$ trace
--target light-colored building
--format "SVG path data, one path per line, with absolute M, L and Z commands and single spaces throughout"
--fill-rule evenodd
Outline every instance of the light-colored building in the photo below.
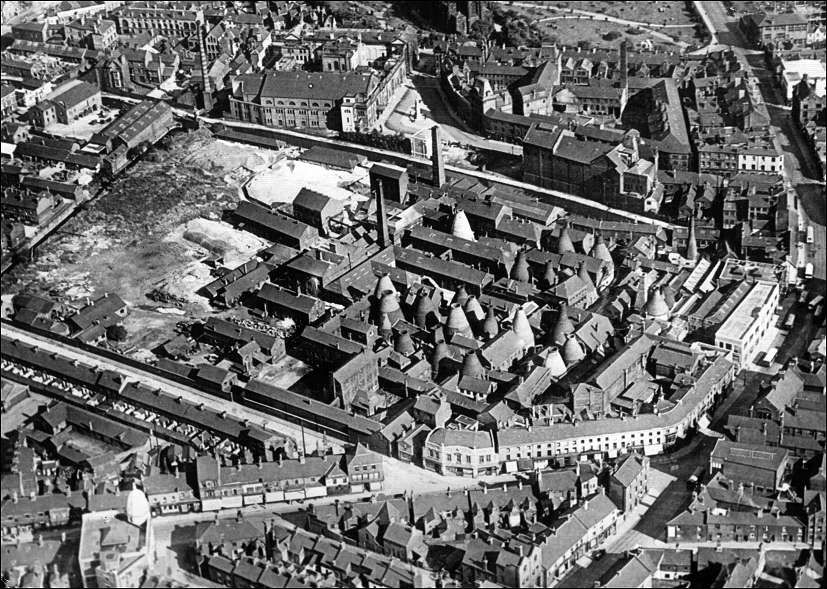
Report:
M 545 468 L 553 463 L 566 462 L 570 465 L 577 464 L 582 457 L 601 459 L 607 456 L 613 458 L 633 450 L 641 451 L 647 456 L 662 453 L 664 449 L 684 437 L 709 409 L 715 400 L 734 379 L 735 365 L 719 354 L 697 378 L 693 387 L 682 397 L 681 402 L 668 410 L 621 419 L 613 418 L 578 421 L 574 423 L 563 422 L 548 426 L 537 426 L 526 428 L 510 428 L 497 432 L 499 460 L 510 473 L 521 468 L 520 464 L 530 460 L 531 468 Z
M 827 73 L 824 60 L 814 59 L 802 59 L 798 60 L 782 60 L 781 69 L 781 80 L 784 91 L 787 104 L 792 102 L 794 88 L 806 76 L 808 83 L 813 86 L 816 94 L 820 96 L 823 96 L 827 87 Z
M 68 124 L 101 108 L 101 91 L 97 86 L 80 80 L 74 80 L 55 89 L 35 110 L 35 117 L 39 125 L 45 127 L 54 122 Z
M 775 321 L 780 291 L 778 282 L 762 281 L 757 281 L 750 290 L 717 331 L 715 335 L 715 344 L 720 347 L 732 352 L 732 359 L 742 369 L 755 355 L 759 351 L 758 344 Z
M 153 529 L 150 517 L 150 505 L 144 493 L 138 489 L 133 489 L 127 497 L 125 513 L 121 513 L 117 510 L 108 510 L 89 513 L 83 515 L 78 555 L 78 562 L 81 572 L 83 587 L 113 587 L 135 588 L 140 587 L 146 572 L 151 569 L 154 563 L 154 552 Z
M 774 174 L 781 174 L 783 171 L 783 154 L 774 149 L 758 147 L 749 147 L 737 151 L 737 165 L 738 171 Z
M 498 472 L 500 465 L 491 434 L 487 431 L 457 430 L 446 429 L 441 427 L 433 430 L 426 439 L 423 454 L 423 464 L 425 468 L 444 474 L 475 477 L 486 474 L 494 474 Z

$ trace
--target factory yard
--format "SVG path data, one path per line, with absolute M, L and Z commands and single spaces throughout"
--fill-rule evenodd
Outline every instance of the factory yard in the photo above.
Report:
M 299 154 L 297 147 L 276 151 L 214 139 L 207 130 L 169 136 L 64 225 L 42 248 L 33 262 L 19 265 L 3 277 L 3 294 L 14 295 L 25 284 L 28 292 L 61 298 L 77 306 L 106 293 L 118 293 L 131 308 L 124 322 L 128 336 L 122 347 L 141 359 L 152 358 L 148 351 L 170 338 L 180 322 L 193 322 L 211 316 L 239 316 L 239 311 L 216 312 L 197 291 L 215 278 L 206 262 L 219 256 L 227 267 L 234 268 L 271 244 L 222 220 L 222 215 L 241 199 L 242 186 L 252 178 L 265 178 L 268 185 L 279 186 L 279 201 L 289 203 L 302 186 L 312 187 L 336 198 L 364 199 L 368 189 L 364 181 L 368 171 L 360 168 L 351 174 L 288 158 Z M 150 300 L 146 295 L 153 292 L 164 294 L 164 302 Z M 344 186 L 352 186 L 356 192 L 347 191 Z
M 103 108 L 80 118 L 69 124 L 54 122 L 47 127 L 46 131 L 52 134 L 63 137 L 69 137 L 85 141 L 90 140 L 93 135 L 108 125 L 122 113 L 119 109 L 113 109 Z
M 353 171 L 326 169 L 312 163 L 289 159 L 282 157 L 271 166 L 260 171 L 244 187 L 249 199 L 269 206 L 278 204 L 291 203 L 302 188 L 311 188 L 335 199 L 345 201 L 347 205 L 368 199 L 369 187 L 368 168 L 359 166 Z M 298 156 L 298 151 L 294 148 L 288 153 Z

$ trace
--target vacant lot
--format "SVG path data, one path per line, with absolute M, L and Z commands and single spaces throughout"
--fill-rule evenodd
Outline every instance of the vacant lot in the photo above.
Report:
M 364 198 L 352 191 L 368 192 L 363 180 L 368 171 L 361 169 L 347 177 L 332 169 L 292 159 L 299 152 L 295 147 L 277 151 L 214 139 L 206 129 L 177 135 L 168 138 L 113 182 L 103 194 L 81 211 L 41 246 L 36 261 L 19 265 L 2 277 L 3 295 L 24 291 L 47 295 L 78 307 L 106 293 L 118 293 L 131 308 L 124 322 L 128 335 L 124 348 L 136 358 L 150 359 L 149 351 L 174 336 L 179 325 L 210 317 L 247 316 L 244 307 L 218 313 L 198 291 L 216 277 L 207 259 L 221 255 L 226 267 L 236 267 L 272 243 L 222 221 L 222 214 L 240 201 L 243 185 L 257 174 L 266 176 L 269 189 L 306 186 L 342 198 L 349 195 L 353 201 Z M 284 366 L 284 376 L 296 372 L 295 381 L 303 375 L 301 366 Z
M 205 300 L 194 292 L 212 279 L 209 268 L 201 261 L 210 254 L 223 254 L 230 263 L 239 263 L 270 244 L 220 221 L 221 213 L 239 200 L 239 185 L 253 174 L 251 169 L 266 162 L 275 152 L 214 140 L 208 131 L 200 131 L 169 137 L 111 184 L 105 193 L 81 211 L 42 245 L 35 262 L 18 266 L 3 277 L 3 294 L 25 290 L 57 298 L 80 307 L 88 299 L 108 292 L 119 294 L 130 306 L 130 315 L 125 322 L 129 335 L 126 347 L 151 348 L 173 336 L 174 327 L 180 321 L 198 319 L 213 313 Z M 174 314 L 169 309 L 172 305 L 153 302 L 145 296 L 155 289 L 168 292 L 180 301 Z

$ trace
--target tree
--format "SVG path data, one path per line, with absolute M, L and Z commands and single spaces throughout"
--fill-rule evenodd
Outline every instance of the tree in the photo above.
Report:
M 106 336 L 108 340 L 115 342 L 121 342 L 125 341 L 128 335 L 126 328 L 121 325 L 111 325 L 106 330 Z
M 494 30 L 493 25 L 489 20 L 478 19 L 471 25 L 471 29 L 469 34 L 470 38 L 476 41 L 482 41 L 487 42 L 491 36 Z
M 620 37 L 621 35 L 620 31 L 612 30 L 603 35 L 603 40 L 608 41 L 612 41 Z

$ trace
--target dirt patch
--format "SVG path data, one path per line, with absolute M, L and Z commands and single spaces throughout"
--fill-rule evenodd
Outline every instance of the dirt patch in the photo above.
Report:
M 129 334 L 125 347 L 151 348 L 172 337 L 175 324 L 181 321 L 192 321 L 215 313 L 196 291 L 213 278 L 203 260 L 215 246 L 232 262 L 241 262 L 269 244 L 219 221 L 223 211 L 234 206 L 239 198 L 239 184 L 251 175 L 244 166 L 267 160 L 267 156 L 234 144 L 222 146 L 205 130 L 170 136 L 113 182 L 104 193 L 77 214 L 41 246 L 35 261 L 17 266 L 2 277 L 3 294 L 26 291 L 54 297 L 70 304 L 83 305 L 87 299 L 107 293 L 118 293 L 130 306 L 130 316 L 125 323 Z M 155 289 L 166 291 L 181 301 L 175 307 L 183 310 L 183 316 L 157 311 L 172 306 L 167 302 L 154 302 L 145 296 Z

